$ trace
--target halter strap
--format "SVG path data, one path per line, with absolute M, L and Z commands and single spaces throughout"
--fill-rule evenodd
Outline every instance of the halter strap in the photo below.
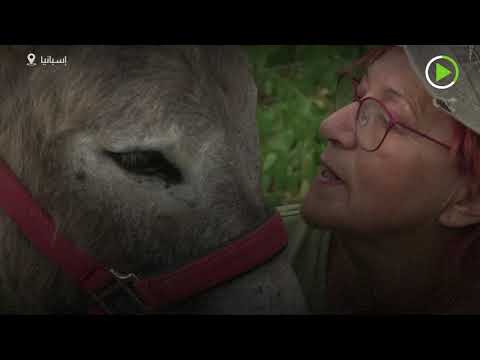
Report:
M 138 279 L 134 274 L 122 275 L 99 263 L 84 251 L 80 249 L 58 232 L 51 216 L 42 209 L 4 161 L 0 159 L 0 206 L 12 221 L 16 223 L 21 231 L 34 245 L 37 250 L 58 266 L 81 288 L 92 296 L 99 306 L 93 308 L 94 313 L 112 312 L 112 304 L 108 304 L 106 297 L 117 294 L 126 294 L 137 303 L 143 304 L 146 311 L 150 311 L 160 306 L 183 300 L 223 283 L 253 269 L 269 260 L 287 245 L 287 235 L 281 217 L 277 212 L 253 232 L 206 256 L 182 267 L 177 271 L 146 279 Z

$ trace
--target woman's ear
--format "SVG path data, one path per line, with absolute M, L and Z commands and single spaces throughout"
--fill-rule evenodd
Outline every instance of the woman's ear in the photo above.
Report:
M 476 224 L 480 224 L 480 191 L 478 191 L 478 185 L 470 184 L 460 191 L 453 197 L 451 202 L 444 209 L 440 215 L 439 220 L 440 223 L 445 226 L 455 228 L 460 228 Z

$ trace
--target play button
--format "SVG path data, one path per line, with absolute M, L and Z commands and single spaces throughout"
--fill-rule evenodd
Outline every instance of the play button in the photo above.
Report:
M 440 64 L 436 62 L 435 66 L 436 70 L 435 69 L 436 75 L 436 79 L 435 77 L 436 82 L 438 82 L 450 74 L 452 72 Z
M 427 65 L 425 70 L 425 74 L 426 78 L 430 85 L 438 89 L 446 89 L 454 85 L 458 79 L 459 75 L 459 68 L 456 62 L 450 57 L 444 55 L 440 55 L 433 58 L 429 61 Z M 434 77 L 435 81 L 432 80 Z M 435 66 L 433 67 L 433 63 Z

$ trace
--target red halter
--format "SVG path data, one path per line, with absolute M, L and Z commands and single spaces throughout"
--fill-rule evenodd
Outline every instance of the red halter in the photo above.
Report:
M 139 279 L 133 274 L 123 275 L 96 262 L 93 258 L 56 232 L 53 220 L 33 199 L 29 191 L 24 187 L 6 164 L 0 159 L 0 207 L 18 226 L 26 237 L 33 243 L 37 250 L 61 268 L 81 288 L 92 296 L 96 303 L 90 313 L 116 313 L 115 301 L 129 301 L 129 307 L 135 306 L 135 312 L 150 312 L 161 306 L 184 300 L 238 276 L 266 262 L 287 245 L 287 235 L 280 215 L 276 213 L 257 229 L 243 238 L 233 241 L 228 245 L 175 271 L 151 278 Z

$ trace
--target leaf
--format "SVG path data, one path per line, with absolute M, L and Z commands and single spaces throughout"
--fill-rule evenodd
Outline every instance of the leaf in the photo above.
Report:
M 268 146 L 270 150 L 281 152 L 288 152 L 291 148 L 295 140 L 295 135 L 293 130 L 290 129 L 285 131 L 277 133 L 277 134 L 272 137 L 268 143 Z
M 268 153 L 264 161 L 263 170 L 264 172 L 268 172 L 272 167 L 276 161 L 278 157 L 275 153 Z
M 308 180 L 304 179 L 302 182 L 300 189 L 300 197 L 302 197 L 302 198 L 306 195 L 309 190 L 310 186 L 310 182 Z
M 272 176 L 271 176 L 264 174 L 263 174 L 261 178 L 262 185 L 262 189 L 264 193 L 268 193 L 271 185 L 272 183 Z
M 273 87 L 274 85 L 271 79 L 266 80 L 266 81 L 264 85 L 264 91 L 266 95 L 271 96 L 273 93 Z

